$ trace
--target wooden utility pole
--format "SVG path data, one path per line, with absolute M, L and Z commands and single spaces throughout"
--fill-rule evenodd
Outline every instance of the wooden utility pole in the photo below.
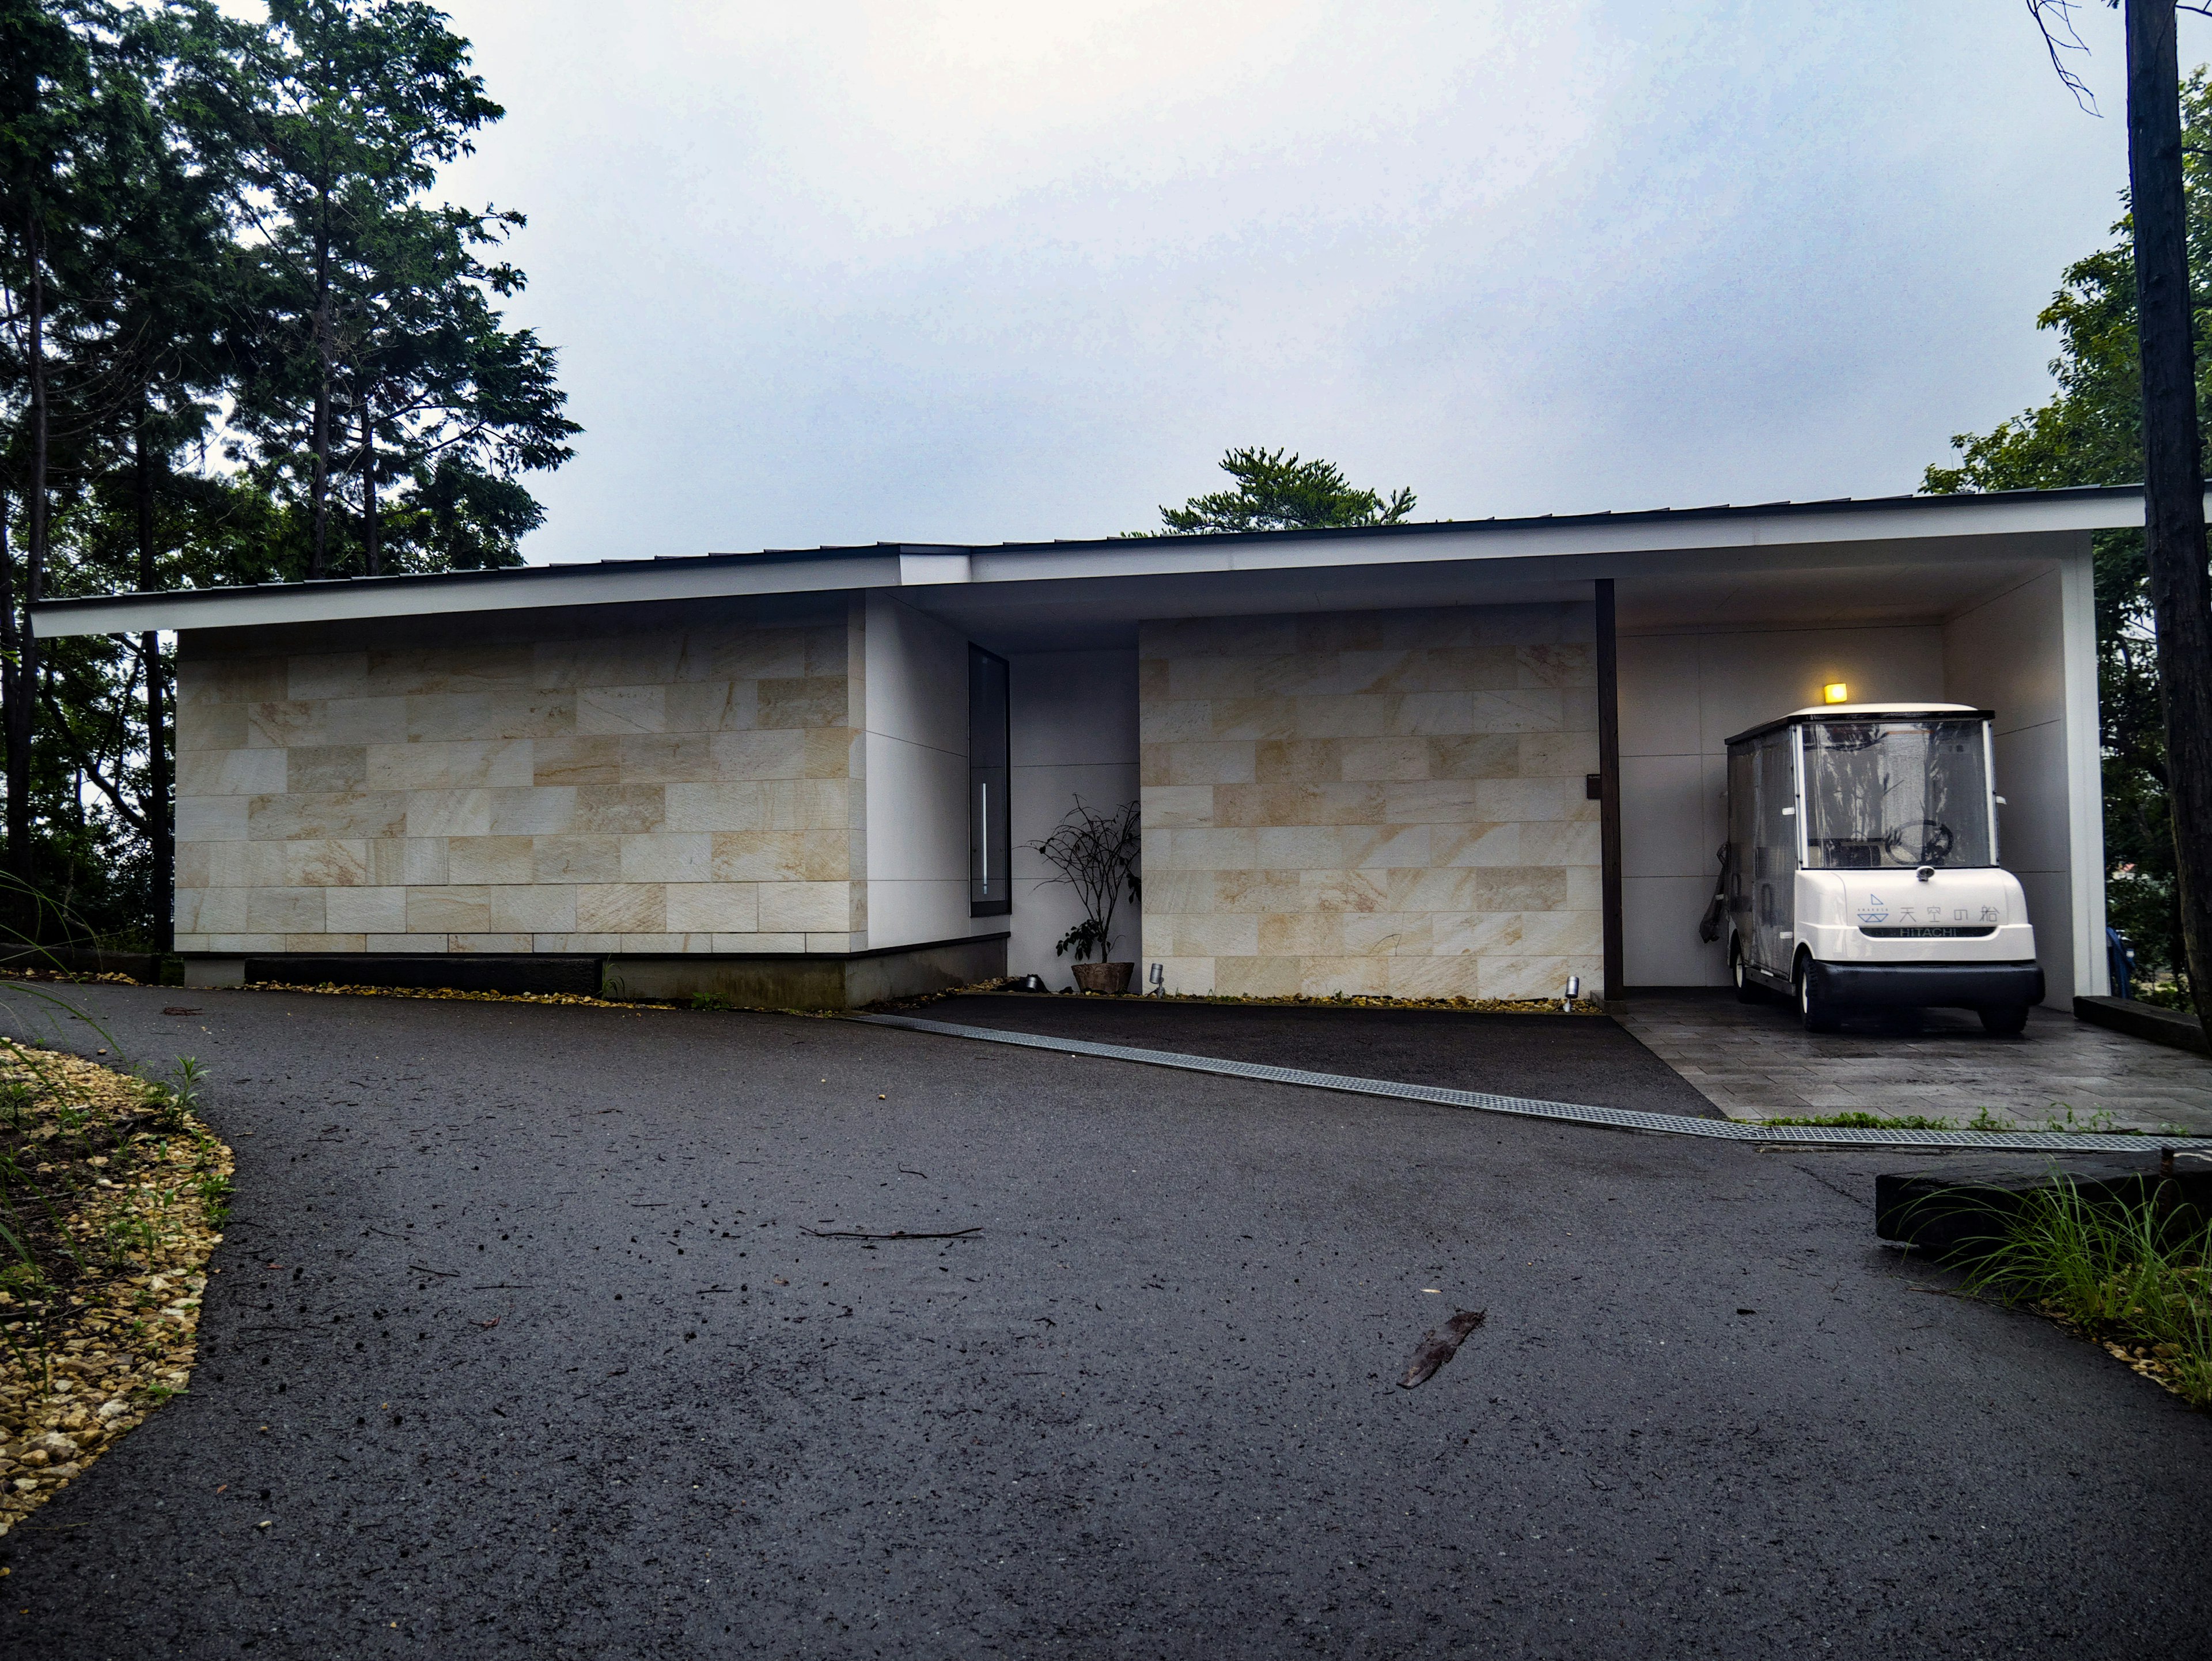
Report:
M 2185 194 L 2175 0 L 2126 0 L 2129 151 L 2141 360 L 2147 565 L 2159 663 L 2170 809 L 2190 985 L 2199 1015 L 2212 1020 L 2212 584 L 2208 584 L 2203 467 L 2197 412 L 2193 315 Z

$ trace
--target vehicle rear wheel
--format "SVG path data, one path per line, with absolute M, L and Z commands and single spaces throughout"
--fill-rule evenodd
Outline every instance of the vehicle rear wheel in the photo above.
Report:
M 2016 1036 L 2023 1031 L 2029 1016 L 2029 1007 L 2023 1004 L 1981 1009 L 1978 1012 L 1986 1033 L 1999 1036 Z
M 1818 990 L 1814 966 L 1810 958 L 1800 958 L 1796 983 L 1799 1011 L 1803 1026 L 1808 1031 L 1823 1033 L 1836 1031 L 1840 1025 L 1840 1009 Z
M 1747 1003 L 1758 1003 L 1764 1000 L 1764 989 L 1750 977 L 1742 956 L 1740 940 L 1732 940 L 1730 952 L 1730 968 L 1737 1001 Z

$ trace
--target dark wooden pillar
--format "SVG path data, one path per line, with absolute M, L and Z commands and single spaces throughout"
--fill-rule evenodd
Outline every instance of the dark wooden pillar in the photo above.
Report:
M 1618 672 L 1614 580 L 1604 577 L 1595 581 L 1601 852 L 1601 889 L 1603 939 L 1603 997 L 1609 1001 L 1621 995 L 1625 983 L 1621 884 L 1622 872 L 1619 729 Z

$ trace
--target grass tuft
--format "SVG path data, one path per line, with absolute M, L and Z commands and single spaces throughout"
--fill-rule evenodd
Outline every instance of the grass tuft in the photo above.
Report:
M 1821 1116 L 1770 1117 L 1759 1121 L 1763 1125 L 1885 1130 L 1947 1130 L 1957 1128 L 1953 1122 L 1944 1117 L 1917 1115 L 1884 1116 L 1863 1111 L 1849 1111 Z
M 2026 1195 L 1997 1235 L 1974 1253 L 1968 1272 L 1968 1287 L 2011 1303 L 2027 1303 L 2094 1340 L 2112 1354 L 2200 1408 L 2212 1407 L 2212 1223 L 2186 1206 L 2163 1202 L 2157 1191 L 2140 1201 L 2086 1196 L 2071 1177 L 2054 1171 L 2051 1183 Z

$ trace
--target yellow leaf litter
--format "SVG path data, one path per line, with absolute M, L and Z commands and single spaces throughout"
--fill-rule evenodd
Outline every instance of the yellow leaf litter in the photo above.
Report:
M 0 1044 L 0 1150 L 7 1153 L 4 1221 L 33 1258 L 0 1239 L 0 1535 L 51 1499 L 169 1396 L 186 1388 L 196 1356 L 197 1326 L 208 1257 L 218 1242 L 234 1165 L 232 1153 L 167 1090 L 73 1056 Z

